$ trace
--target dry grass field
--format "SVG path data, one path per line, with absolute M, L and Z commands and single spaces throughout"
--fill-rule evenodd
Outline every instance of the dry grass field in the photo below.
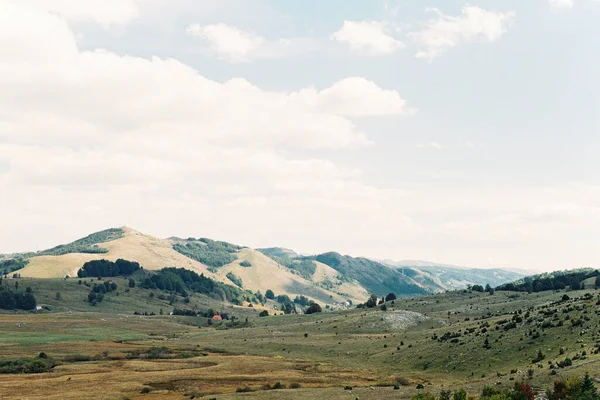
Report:
M 205 318 L 163 315 L 139 316 L 132 313 L 144 306 L 148 311 L 171 310 L 168 302 L 148 297 L 148 290 L 136 288 L 117 296 L 112 294 L 94 308 L 84 302 L 86 289 L 73 280 L 22 280 L 22 285 L 30 285 L 38 297 L 45 299 L 52 313 L 0 313 L 0 361 L 35 357 L 43 351 L 58 364 L 47 374 L 0 374 L 0 398 L 31 399 L 191 399 L 315 399 L 408 399 L 418 391 L 417 384 L 434 394 L 447 389 L 465 388 L 475 397 L 485 385 L 509 387 L 523 379 L 543 390 L 559 377 L 581 376 L 587 371 L 594 377 L 600 377 L 600 355 L 594 354 L 600 335 L 600 315 L 595 311 L 599 293 L 595 290 L 522 293 L 497 292 L 494 296 L 483 293 L 460 291 L 387 303 L 388 309 L 357 309 L 308 315 L 284 315 L 258 318 L 258 310 L 246 307 L 231 307 L 202 296 L 192 296 L 189 307 L 204 309 L 210 307 L 230 313 L 246 323 L 217 322 L 209 327 Z M 504 329 L 506 321 L 517 315 L 529 316 L 512 329 Z M 568 357 L 574 361 L 572 366 L 551 370 L 550 366 Z M 536 363 L 532 361 L 541 349 L 546 359 Z M 63 292 L 61 300 L 52 299 L 56 290 Z M 277 381 L 286 388 L 272 390 Z M 439 339 L 450 333 L 457 339 Z M 572 298 L 567 301 L 560 301 L 565 293 Z M 582 326 L 571 322 L 582 319 Z M 490 344 L 488 348 L 483 345 L 486 338 Z

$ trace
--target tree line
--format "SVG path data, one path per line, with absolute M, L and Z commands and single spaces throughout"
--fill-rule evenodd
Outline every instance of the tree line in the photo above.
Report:
M 37 303 L 33 294 L 31 288 L 27 288 L 25 292 L 18 291 L 18 282 L 16 282 L 15 291 L 11 290 L 7 285 L 2 284 L 2 279 L 0 279 L 0 309 L 11 310 L 34 310 Z
M 113 277 L 123 275 L 130 275 L 141 269 L 140 264 L 136 262 L 128 261 L 123 259 L 119 259 L 115 262 L 114 262 L 103 259 L 101 260 L 93 260 L 85 263 L 77 273 L 78 277 L 82 278 L 87 277 Z

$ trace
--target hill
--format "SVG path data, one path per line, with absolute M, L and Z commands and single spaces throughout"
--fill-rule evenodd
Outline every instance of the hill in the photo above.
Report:
M 467 268 L 445 264 L 435 263 L 424 261 L 404 260 L 399 262 L 387 260 L 383 262 L 393 268 L 404 271 L 419 271 L 429 277 L 438 286 L 443 290 L 452 290 L 464 288 L 468 285 L 484 285 L 489 284 L 493 287 L 523 278 L 526 273 L 500 269 L 483 269 Z
M 485 388 L 509 389 L 521 382 L 540 392 L 552 387 L 556 379 L 582 378 L 587 371 L 593 379 L 600 377 L 600 356 L 597 343 L 600 315 L 595 311 L 598 300 L 597 291 L 564 289 L 534 293 L 497 291 L 493 294 L 464 290 L 390 301 L 380 306 L 306 315 L 273 315 L 274 304 L 267 303 L 268 317 L 258 317 L 260 308 L 234 305 L 197 293 L 189 293 L 189 304 L 178 294 L 172 300 L 160 289 L 128 288 L 127 279 L 115 278 L 116 288 L 95 306 L 83 300 L 91 289 L 76 279 L 23 279 L 4 279 L 1 285 L 13 287 L 17 280 L 21 290 L 27 286 L 45 308 L 37 313 L 0 312 L 4 364 L 34 357 L 41 353 L 56 363 L 51 372 L 37 374 L 34 379 L 26 374 L 5 374 L 0 381 L 0 396 L 4 398 L 167 398 L 272 399 L 277 398 L 304 399 L 325 397 L 331 399 L 409 399 L 418 393 L 466 390 L 471 396 L 479 397 Z M 224 320 L 211 319 L 209 309 L 229 318 Z M 134 277 L 138 283 L 148 271 L 136 271 Z M 167 314 L 180 308 L 190 316 Z
M 292 250 L 274 247 L 255 250 L 244 246 L 206 238 L 177 238 L 160 239 L 126 227 L 109 229 L 91 234 L 83 238 L 44 251 L 7 255 L 0 255 L 0 271 L 5 274 L 18 273 L 23 277 L 42 278 L 55 278 L 74 277 L 81 266 L 88 261 L 104 259 L 111 261 L 122 259 L 139 262 L 146 270 L 159 270 L 166 267 L 184 268 L 223 283 L 235 285 L 245 290 L 264 293 L 268 290 L 291 297 L 304 296 L 324 304 L 361 303 L 372 293 L 380 297 L 392 292 L 401 297 L 423 295 L 446 290 L 465 287 L 469 284 L 476 284 L 496 286 L 522 277 L 522 275 L 500 270 L 469 270 L 439 266 L 405 266 L 391 265 L 369 259 L 346 256 L 333 252 L 312 256 L 301 256 Z

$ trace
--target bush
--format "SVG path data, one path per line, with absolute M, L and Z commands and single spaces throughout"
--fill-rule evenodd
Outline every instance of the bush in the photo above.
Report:
M 291 383 L 289 387 L 291 389 L 297 389 L 301 388 L 301 385 L 298 383 Z
M 31 374 L 49 372 L 56 364 L 51 358 L 40 358 L 38 355 L 38 358 L 32 359 L 26 359 L 6 360 L 0 361 L 0 374 L 18 374 L 22 373 L 27 374 Z
M 259 317 L 265 317 L 269 316 L 269 312 L 266 310 L 264 310 L 259 313 Z
M 87 362 L 92 361 L 92 357 L 85 355 L 78 354 L 74 354 L 74 355 L 65 356 L 64 361 L 73 363 L 78 362 Z
M 252 392 L 253 390 L 247 386 L 242 388 L 237 388 L 236 391 L 238 393 L 243 393 Z
M 240 263 L 240 266 L 245 267 L 247 268 L 252 266 L 252 265 L 249 261 L 245 260 Z
M 265 294 L 265 297 L 268 299 L 273 300 L 275 299 L 275 295 L 273 291 L 270 289 L 268 289 Z
M 321 306 L 317 303 L 313 303 L 306 311 L 306 314 L 322 313 L 322 309 Z

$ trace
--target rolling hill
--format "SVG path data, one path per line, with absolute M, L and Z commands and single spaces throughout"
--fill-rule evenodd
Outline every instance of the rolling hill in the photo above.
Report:
M 253 292 L 272 290 L 276 295 L 304 296 L 324 304 L 332 304 L 349 302 L 361 303 L 372 293 L 381 296 L 393 291 L 400 297 L 423 295 L 464 287 L 468 284 L 488 284 L 495 286 L 522 278 L 520 274 L 502 270 L 481 270 L 444 266 L 399 266 L 363 258 L 357 258 L 332 252 L 311 256 L 301 256 L 292 250 L 275 247 L 256 250 L 246 247 L 206 238 L 176 238 L 160 239 L 126 227 L 109 229 L 91 234 L 73 242 L 38 252 L 4 255 L 0 255 L 0 274 L 19 273 L 22 277 L 39 278 L 55 278 L 74 277 L 85 262 L 103 259 L 114 261 L 120 258 L 140 263 L 145 270 L 155 271 L 167 267 L 185 268 L 220 282 L 240 287 Z

